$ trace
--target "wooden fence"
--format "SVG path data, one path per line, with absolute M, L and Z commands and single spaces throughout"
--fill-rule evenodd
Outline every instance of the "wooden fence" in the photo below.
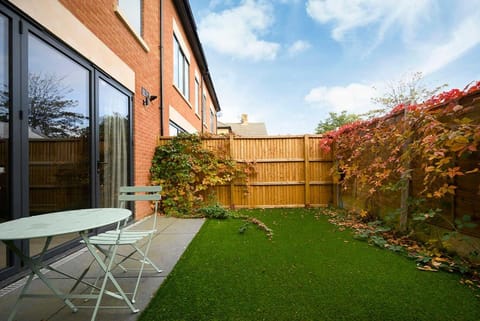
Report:
M 319 142 L 321 135 L 291 136 L 237 137 L 232 135 L 228 137 L 212 137 L 203 139 L 203 143 L 206 148 L 223 152 L 239 163 L 247 163 L 254 168 L 255 173 L 248 178 L 248 182 L 235 182 L 229 185 L 216 187 L 216 193 L 221 204 L 234 208 L 260 208 L 283 207 L 317 207 L 326 206 L 333 202 L 333 184 L 330 172 L 332 161 L 331 154 L 321 151 Z M 172 138 L 163 137 L 159 139 L 159 144 L 162 145 Z
M 454 195 L 450 195 L 438 200 L 433 201 L 428 205 L 432 208 L 439 208 L 443 210 L 444 217 L 429 222 L 440 227 L 451 229 L 449 222 L 455 222 L 456 219 L 461 220 L 466 215 L 470 217 L 476 228 L 466 228 L 461 231 L 465 234 L 480 237 L 480 172 L 468 175 L 456 177 L 454 182 L 457 187 Z M 367 209 L 374 214 L 383 217 L 387 216 L 402 207 L 402 203 L 407 201 L 402 199 L 400 191 L 382 191 L 372 198 L 368 192 L 368 188 L 360 188 L 356 182 L 352 182 L 346 191 L 342 191 L 340 198 L 343 206 L 352 209 Z M 476 92 L 460 99 L 457 103 L 464 107 L 464 111 L 460 118 L 467 117 L 480 127 L 480 92 Z M 411 165 L 412 172 L 410 196 L 417 197 L 423 188 L 423 181 L 425 173 L 421 169 L 421 165 L 414 159 Z M 480 163 L 480 151 L 474 151 L 471 155 L 456 160 L 456 166 L 466 170 L 472 170 L 478 167 Z M 455 118 L 448 117 L 444 117 L 442 121 L 455 127 Z M 394 123 L 404 115 L 401 114 L 393 116 L 391 120 Z M 364 158 L 361 166 L 369 166 L 371 160 Z M 373 156 L 387 157 L 384 156 L 389 154 L 387 152 L 383 155 L 379 154 Z M 446 106 L 440 105 L 435 108 L 443 108 Z
M 33 139 L 29 141 L 29 192 L 30 212 L 34 214 L 61 210 L 65 209 L 89 206 L 89 186 L 90 182 L 89 171 L 89 144 L 85 139 Z M 8 172 L 0 176 L 0 198 L 0 214 L 7 216 L 10 210 L 7 206 L 8 194 Z M 8 140 L 0 140 L 0 166 L 8 168 Z

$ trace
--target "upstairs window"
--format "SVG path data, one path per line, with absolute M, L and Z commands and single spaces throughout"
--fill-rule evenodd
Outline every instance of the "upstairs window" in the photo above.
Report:
M 210 129 L 211 133 L 214 133 L 215 131 L 215 116 L 213 110 L 210 110 Z
M 142 36 L 142 0 L 118 0 L 118 6 L 122 14 L 126 19 L 129 25 L 137 35 Z
M 174 35 L 174 84 L 187 100 L 189 100 L 189 63 L 187 59 L 185 54 L 182 49 L 177 38 Z
M 204 126 L 206 127 L 207 122 L 206 117 L 206 101 L 207 99 L 205 94 L 203 94 L 202 97 L 202 107 L 201 105 L 202 111 L 202 121 Z
M 199 115 L 199 97 L 200 87 L 198 78 L 195 78 L 194 98 L 194 102 L 195 114 Z

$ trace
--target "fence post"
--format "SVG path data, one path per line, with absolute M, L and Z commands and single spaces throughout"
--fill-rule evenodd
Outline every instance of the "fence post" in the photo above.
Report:
M 234 195 L 234 184 L 233 179 L 230 183 L 230 189 L 229 187 L 230 197 L 230 208 L 233 209 L 235 208 Z M 229 151 L 230 159 L 235 159 L 234 156 L 233 148 L 234 144 L 234 138 L 233 134 L 230 134 L 229 137 Z
M 309 135 L 305 135 L 304 138 L 304 162 L 305 182 L 305 207 L 309 207 L 311 198 L 310 197 L 310 174 L 309 153 Z

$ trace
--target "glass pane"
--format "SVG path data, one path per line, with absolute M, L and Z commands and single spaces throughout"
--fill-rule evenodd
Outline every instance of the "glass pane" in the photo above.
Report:
M 183 55 L 180 49 L 179 51 L 178 59 L 179 63 L 179 71 L 178 69 L 179 78 L 177 86 L 179 90 L 183 93 L 184 93 L 184 64 Z
M 184 95 L 188 100 L 189 98 L 189 65 L 186 59 L 184 61 Z
M 211 110 L 210 112 L 210 129 L 211 133 L 214 133 L 214 114 Z
M 82 67 L 35 36 L 29 34 L 28 53 L 28 83 L 29 105 L 28 131 L 29 143 L 29 183 L 30 215 L 36 215 L 49 212 L 90 207 L 89 144 L 90 129 L 89 124 L 89 71 Z M 42 240 L 35 240 L 30 243 L 30 254 L 37 254 Z M 77 235 L 73 235 L 62 238 L 54 238 L 55 246 Z
M 202 95 L 202 120 L 203 124 L 201 125 L 205 125 L 206 123 L 206 96 L 204 95 Z
M 123 185 L 127 185 L 128 181 L 128 168 L 129 152 L 128 148 L 129 134 L 129 97 L 109 84 L 100 79 L 99 90 L 99 113 L 100 135 L 100 161 L 99 165 L 100 193 L 101 197 L 100 204 L 101 207 L 119 207 L 118 196 L 118 188 Z
M 1 15 L 0 16 L 0 102 L 0 223 L 11 219 L 9 194 L 8 177 L 9 134 L 9 112 L 10 106 L 9 63 L 9 23 L 7 18 Z M 1 242 L 0 247 L 0 269 L 9 266 L 7 253 L 5 245 Z
M 197 79 L 195 79 L 194 99 L 195 113 L 198 114 L 198 109 L 199 101 L 198 97 L 199 93 L 199 84 Z
M 173 68 L 174 78 L 174 83 L 178 88 L 179 86 L 179 45 L 176 38 L 174 36 L 174 49 L 173 56 L 174 64 Z
M 141 0 L 118 0 L 118 4 L 121 11 L 128 21 L 128 23 L 134 30 L 138 35 L 142 35 L 141 22 L 142 21 L 141 16 Z

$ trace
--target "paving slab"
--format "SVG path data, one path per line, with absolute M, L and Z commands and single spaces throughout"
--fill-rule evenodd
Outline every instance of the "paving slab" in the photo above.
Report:
M 204 223 L 204 219 L 182 219 L 160 216 L 157 220 L 157 232 L 153 239 L 148 257 L 163 271 L 159 273 L 152 269 L 144 270 L 136 300 L 135 307 L 140 309 L 140 313 L 132 313 L 124 303 L 105 295 L 101 305 L 109 305 L 114 307 L 100 309 L 96 317 L 98 321 L 135 321 L 148 304 L 165 278 L 171 271 L 191 241 Z M 90 320 L 93 311 L 91 307 L 82 308 L 82 306 L 93 305 L 94 301 L 85 302 L 79 299 L 73 300 L 74 305 L 81 307 L 75 314 L 56 297 L 47 298 L 26 298 L 21 301 L 20 307 L 15 319 L 17 321 L 81 321 Z M 55 268 L 73 275 L 77 276 L 92 262 L 92 255 L 84 248 L 52 264 Z M 26 280 L 24 278 L 0 290 L 0 320 L 6 320 Z M 135 262 L 127 261 L 125 265 L 127 272 L 116 269 L 114 274 L 117 281 L 125 292 L 133 292 L 136 280 Z M 50 270 L 47 275 L 53 284 L 63 291 L 67 291 L 73 286 L 74 282 L 66 277 Z M 37 294 L 42 293 L 49 294 L 51 293 L 39 279 L 34 279 L 29 292 Z M 85 280 L 93 283 L 99 268 L 94 263 L 86 276 Z M 151 217 L 139 222 L 132 228 L 141 229 L 151 225 Z M 89 290 L 86 285 L 80 285 L 74 293 L 88 293 Z M 114 287 L 110 284 L 107 288 L 113 291 Z M 122 247 L 121 251 L 126 254 L 128 251 Z

